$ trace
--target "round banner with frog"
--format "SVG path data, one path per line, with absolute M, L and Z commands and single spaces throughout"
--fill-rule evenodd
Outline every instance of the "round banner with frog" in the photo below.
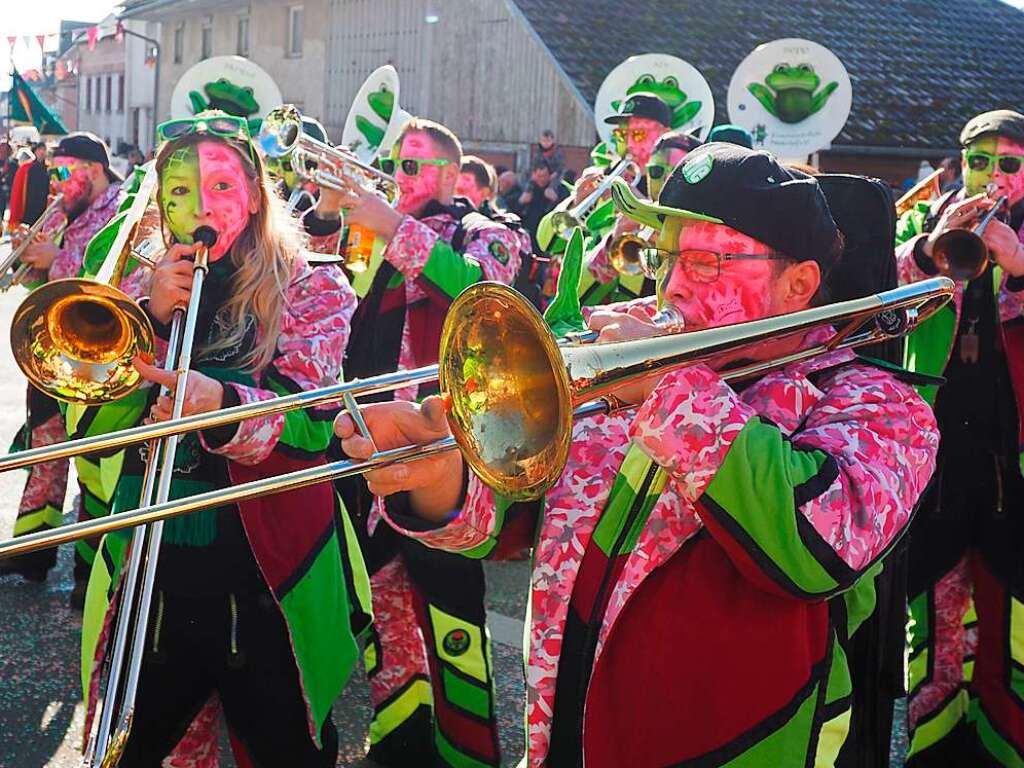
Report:
M 645 54 L 629 58 L 614 68 L 606 77 L 599 89 L 594 106 L 596 127 L 602 141 L 611 142 L 613 126 L 604 119 L 618 112 L 620 104 L 631 96 L 639 94 L 649 94 L 659 97 L 670 109 L 673 130 L 683 130 L 704 140 L 714 121 L 714 101 L 710 87 L 705 79 L 695 67 L 680 58 L 664 54 Z
M 764 148 L 782 158 L 802 161 L 815 152 L 828 147 L 844 126 L 849 115 L 852 99 L 852 89 L 848 73 L 839 58 L 823 45 L 803 39 L 787 38 L 760 45 L 743 60 L 732 76 L 728 92 L 727 103 L 730 122 L 742 126 L 752 134 L 754 149 Z
M 172 93 L 170 105 L 170 115 L 172 119 L 186 118 L 208 109 L 220 109 L 229 114 L 250 119 L 261 118 L 284 101 L 280 89 L 268 73 L 252 61 L 238 55 L 214 57 L 200 61 L 186 71 L 177 83 Z

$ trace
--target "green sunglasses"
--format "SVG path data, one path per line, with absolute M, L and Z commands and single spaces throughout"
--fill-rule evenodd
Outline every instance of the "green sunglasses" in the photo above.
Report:
M 1013 175 L 1019 172 L 1024 162 L 1024 155 L 996 155 L 981 151 L 971 151 L 966 154 L 967 165 L 971 170 L 981 172 L 988 170 L 997 163 L 1000 170 L 1003 174 Z
M 404 175 L 412 177 L 418 175 L 422 166 L 445 166 L 452 162 L 446 159 L 430 159 L 408 158 L 395 159 L 393 158 L 385 158 L 380 161 L 381 170 L 388 175 L 394 175 L 396 167 L 400 168 Z
M 173 119 L 160 124 L 157 129 L 157 134 L 160 140 L 167 141 L 198 133 L 210 134 L 227 138 L 234 138 L 249 141 L 250 137 L 247 120 L 241 117 L 225 115 Z
M 49 179 L 51 183 L 62 183 L 68 180 L 71 175 L 71 168 L 64 166 L 52 166 L 48 169 Z

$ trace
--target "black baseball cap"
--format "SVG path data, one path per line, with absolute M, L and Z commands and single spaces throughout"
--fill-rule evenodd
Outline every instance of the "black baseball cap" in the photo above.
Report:
M 123 178 L 111 169 L 109 154 L 106 144 L 97 136 L 88 132 L 78 132 L 65 135 L 59 143 L 53 155 L 54 158 L 61 157 L 69 157 L 99 163 L 104 169 L 106 175 L 111 182 L 119 183 L 123 182 Z
M 612 196 L 618 209 L 639 223 L 659 229 L 671 217 L 724 224 L 749 236 L 798 261 L 815 260 L 825 273 L 832 265 L 833 247 L 839 232 L 820 186 L 813 177 L 783 166 L 769 153 L 722 142 L 714 142 L 695 148 L 670 174 L 656 203 L 637 197 L 624 181 L 613 182 Z
M 671 126 L 671 112 L 667 104 L 659 97 L 649 94 L 636 94 L 623 101 L 616 113 L 605 118 L 605 124 L 615 124 L 627 122 L 630 117 L 639 117 L 652 119 L 666 126 Z
M 965 126 L 960 135 L 960 144 L 965 147 L 974 141 L 987 135 L 998 135 L 1024 143 L 1024 115 L 1011 110 L 1001 109 L 980 114 L 971 119 Z

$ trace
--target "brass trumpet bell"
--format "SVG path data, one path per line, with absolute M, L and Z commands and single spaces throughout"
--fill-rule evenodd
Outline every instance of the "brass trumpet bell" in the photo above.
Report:
M 641 255 L 642 249 L 651 247 L 652 243 L 640 235 L 632 233 L 626 233 L 611 240 L 608 247 L 609 251 L 609 262 L 618 273 L 627 276 L 632 276 L 644 274 L 644 270 Z
M 80 279 L 63 279 L 46 284 L 32 293 L 19 307 L 13 319 L 10 332 L 12 352 L 21 370 L 33 385 L 56 399 L 84 405 L 97 405 L 124 397 L 136 389 L 143 381 L 131 362 L 136 354 L 154 354 L 154 331 L 148 318 L 138 304 L 118 289 L 102 283 Z

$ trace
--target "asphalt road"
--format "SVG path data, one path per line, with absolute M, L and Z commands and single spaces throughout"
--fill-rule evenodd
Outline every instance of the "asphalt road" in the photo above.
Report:
M 0 577 L 0 768 L 78 768 L 84 716 L 80 678 L 79 647 L 82 618 L 67 605 L 72 583 L 72 549 L 67 544 L 60 553 L 58 567 L 44 584 L 27 583 L 18 576 Z M 498 694 L 498 712 L 505 765 L 516 765 L 523 751 L 522 714 L 523 690 L 521 637 L 528 573 L 526 562 L 487 564 L 491 609 L 495 611 L 491 621 Z M 0 452 L 4 451 L 24 419 L 25 382 L 12 357 L 7 333 L 14 311 L 27 292 L 18 288 L 0 296 Z M 365 677 L 359 668 L 333 709 L 340 742 L 338 766 L 373 766 L 363 757 L 370 712 Z M 0 538 L 11 534 L 25 477 L 24 470 L 0 474 Z M 71 480 L 65 510 L 72 507 L 76 483 Z M 226 748 L 220 764 L 225 768 L 235 766 Z M 0 247 L 1 259 L 7 247 Z

